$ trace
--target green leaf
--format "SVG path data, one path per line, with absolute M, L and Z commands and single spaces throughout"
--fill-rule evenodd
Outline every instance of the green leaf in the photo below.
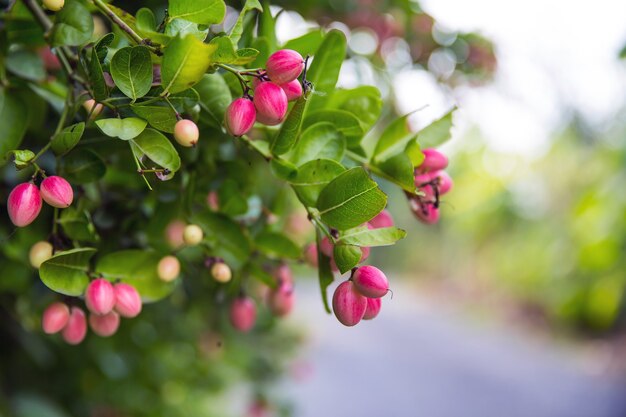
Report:
M 2 140 L 0 140 L 0 155 L 4 156 L 0 164 L 1 166 L 9 160 L 6 157 L 7 152 L 13 149 L 17 149 L 22 141 L 28 124 L 28 107 L 15 95 L 0 87 L 0 126 L 2 126 Z
M 370 220 L 383 210 L 386 205 L 387 197 L 362 167 L 355 167 L 341 174 L 327 185 L 321 192 L 318 199 L 317 205 L 322 221 L 331 227 L 340 230 L 350 229 Z
M 66 0 L 62 9 L 55 14 L 55 23 L 52 29 L 51 38 L 51 42 L 53 47 L 64 46 L 79 46 L 85 44 L 90 41 L 94 29 L 92 15 L 82 2 L 78 0 Z
M 288 41 L 283 45 L 282 49 L 290 49 L 294 50 L 298 52 L 304 57 L 308 55 L 312 56 L 318 49 L 324 39 L 324 35 L 321 29 L 316 29 L 297 38 L 292 39 Z
M 378 141 L 375 148 L 372 159 L 375 162 L 382 162 L 402 152 L 410 141 L 416 139 L 416 134 L 409 129 L 408 118 L 412 113 L 410 113 L 395 120 L 385 128 Z
M 375 165 L 388 176 L 388 179 L 399 185 L 404 189 L 413 191 L 415 189 L 414 180 L 414 166 L 409 156 L 403 153 L 400 153 L 380 163 Z
M 276 16 L 272 16 L 269 1 L 265 0 L 263 3 L 263 12 L 259 14 L 257 34 L 258 38 L 256 39 L 262 39 L 262 42 L 266 44 L 268 51 L 274 51 L 277 49 L 278 45 L 275 28 L 276 22 Z M 267 57 L 267 55 L 263 57 L 263 63 L 259 66 L 263 66 Z M 255 46 L 255 48 L 260 49 Z
M 201 118 L 204 122 L 217 128 L 221 128 L 224 118 L 225 110 L 232 101 L 232 96 L 228 85 L 222 76 L 218 74 L 205 74 L 200 81 L 196 84 L 195 88 L 200 97 L 199 103 L 202 110 Z
M 331 123 L 325 122 L 322 122 L 312 125 L 303 132 L 298 142 L 290 159 L 297 167 L 307 162 L 318 159 L 327 159 L 339 161 L 343 158 L 346 146 L 346 140 L 342 133 Z
M 380 92 L 376 87 L 370 86 L 362 86 L 352 89 L 340 89 L 335 91 L 330 98 L 327 107 L 347 111 L 355 115 L 360 122 L 364 132 L 368 131 L 379 119 L 382 109 L 382 101 Z
M 358 147 L 364 134 L 363 128 L 357 117 L 351 113 L 344 110 L 320 110 L 308 114 L 303 123 L 303 128 L 307 128 L 315 123 L 324 122 L 332 123 L 346 138 L 348 148 Z
M 83 294 L 89 282 L 89 261 L 96 251 L 94 248 L 79 248 L 57 253 L 52 257 L 44 262 L 40 267 L 39 272 L 40 279 L 47 287 L 56 292 L 70 296 L 78 296 Z
M 166 45 L 171 41 L 172 37 L 166 34 L 157 31 L 157 26 L 156 19 L 153 12 L 149 8 L 143 7 L 137 11 L 135 20 L 136 30 L 142 37 L 147 38 L 154 42 Z
M 215 63 L 231 63 L 237 60 L 237 53 L 230 39 L 226 36 L 220 36 L 213 38 L 209 44 L 215 48 L 211 55 L 211 61 Z
M 327 184 L 345 171 L 345 168 L 339 163 L 331 160 L 321 159 L 308 162 L 299 167 L 296 176 L 290 179 L 290 182 L 302 203 L 308 207 L 315 207 L 320 193 Z
M 225 17 L 226 7 L 223 0 L 169 0 L 169 6 L 168 10 L 170 19 L 181 18 L 199 24 L 209 25 L 221 23 Z
M 144 119 L 153 127 L 161 131 L 172 133 L 174 132 L 174 127 L 177 121 L 174 111 L 168 106 L 158 106 L 154 105 L 150 106 L 136 105 L 130 105 L 131 108 L 135 114 Z
M 362 252 L 360 248 L 356 246 L 348 245 L 341 245 L 335 244 L 333 251 L 333 258 L 339 270 L 342 274 L 350 270 L 357 265 L 360 261 L 362 256 Z
M 80 148 L 72 151 L 59 161 L 59 169 L 61 173 L 70 183 L 83 184 L 99 180 L 106 174 L 106 167 L 102 159 L 93 150 Z
M 314 92 L 322 94 L 314 94 L 311 98 L 309 105 L 309 111 L 319 110 L 329 98 L 330 94 L 334 91 L 345 56 L 347 48 L 345 35 L 339 30 L 333 29 L 327 33 L 322 43 L 316 52 L 313 61 L 307 74 L 307 79 L 314 84 Z
M 422 149 L 436 147 L 444 143 L 450 139 L 451 135 L 452 119 L 452 115 L 456 108 L 454 108 L 440 118 L 424 128 L 417 133 L 417 138 Z
M 274 176 L 280 179 L 285 180 L 290 180 L 296 176 L 298 171 L 297 167 L 290 162 L 283 159 L 275 158 L 270 161 L 270 168 Z
M 165 50 L 162 61 L 161 74 L 164 92 L 175 93 L 185 90 L 197 83 L 202 77 L 209 67 L 211 63 L 211 56 L 217 47 L 214 45 L 209 45 L 202 42 L 192 35 L 188 35 L 183 38 L 178 37 L 172 40 Z M 194 1 L 194 3 L 202 3 Z
M 153 129 L 147 128 L 138 136 L 130 140 L 131 146 L 136 157 L 140 160 L 144 155 L 152 161 L 162 167 L 167 169 L 173 173 L 180 169 L 181 161 L 179 155 L 169 139 L 159 132 Z
M 249 12 L 253 10 L 258 10 L 262 12 L 263 8 L 258 0 L 246 0 L 245 4 L 241 11 L 237 20 L 231 31 L 229 36 L 231 40 L 234 47 L 237 48 L 240 39 L 243 32 L 244 16 Z
M 95 122 L 99 129 L 106 135 L 110 137 L 116 137 L 125 140 L 129 140 L 135 138 L 142 132 L 143 132 L 147 125 L 146 121 L 142 119 L 131 117 L 121 119 L 116 118 L 100 119 Z
M 117 87 L 128 97 L 134 100 L 147 94 L 151 87 L 153 79 L 153 74 L 151 57 L 149 49 L 144 46 L 135 46 L 122 48 L 116 52 L 111 61 L 110 68 L 111 75 Z
M 307 105 L 308 93 L 299 98 L 294 105 L 288 115 L 279 132 L 272 141 L 270 149 L 274 155 L 281 155 L 289 151 L 295 144 L 301 129 L 304 110 Z
M 263 231 L 255 238 L 256 247 L 267 256 L 274 259 L 287 258 L 296 259 L 300 257 L 301 251 L 297 245 L 283 234 L 267 231 Z
M 119 281 L 127 283 L 133 286 L 139 292 L 144 303 L 155 302 L 165 297 L 171 293 L 175 287 L 176 282 L 166 282 L 161 280 L 158 276 L 157 269 L 157 265 L 162 256 L 156 252 L 145 250 L 133 249 L 109 253 L 98 260 L 95 267 L 96 271 L 109 281 Z
M 275 288 L 277 285 L 277 281 L 275 277 L 261 268 L 258 264 L 251 262 L 247 264 L 246 269 L 249 274 L 257 279 L 264 284 L 271 288 Z
M 238 50 L 237 51 L 237 58 L 233 62 L 233 64 L 238 65 L 245 65 L 255 61 L 260 53 L 261 52 L 253 48 L 243 48 Z
M 324 254 L 320 247 L 322 236 L 320 231 L 316 228 L 316 239 L 318 258 L 318 277 L 323 304 L 325 309 L 328 314 L 332 313 L 329 305 L 327 291 L 328 287 L 334 280 L 334 276 L 331 269 L 330 262 L 330 258 Z
M 99 40 L 92 49 L 91 58 L 89 65 L 89 78 L 92 84 L 94 99 L 99 102 L 109 97 L 109 89 L 106 83 L 103 73 L 102 65 L 108 53 L 108 48 L 114 39 L 114 33 L 108 33 Z
M 389 227 L 373 229 L 363 226 L 348 231 L 340 235 L 339 241 L 349 245 L 353 245 L 363 247 L 383 246 L 392 245 L 406 236 L 406 232 L 403 230 L 396 227 Z
M 12 150 L 8 152 L 6 157 L 9 158 L 11 154 L 14 158 L 14 163 L 17 170 L 23 169 L 29 166 L 29 162 L 36 156 L 32 151 L 28 150 Z
M 6 69 L 21 78 L 32 81 L 43 81 L 46 77 L 46 72 L 42 59 L 36 52 L 25 49 L 17 49 L 9 52 L 6 58 L 5 63 Z
M 85 126 L 85 122 L 79 122 L 79 123 L 66 127 L 58 133 L 53 136 L 51 140 L 51 148 L 55 155 L 64 155 L 74 148 L 80 140 L 84 132 Z
M 89 213 L 87 210 L 81 211 L 73 207 L 69 207 L 69 208 L 62 210 L 58 222 L 61 225 L 66 236 L 73 240 L 94 242 L 99 239 Z
M 201 31 L 198 27 L 198 24 L 184 19 L 179 18 L 175 18 L 168 23 L 165 28 L 165 34 L 171 37 L 175 37 L 177 36 L 184 37 L 190 34 L 197 38 L 198 40 L 203 41 L 205 40 L 208 34 L 208 28 Z
M 227 178 L 221 185 L 218 191 L 219 203 L 219 211 L 229 215 L 234 216 L 244 214 L 248 211 L 248 204 L 246 199 L 242 194 L 237 182 L 233 179 Z
M 205 238 L 211 245 L 215 256 L 223 257 L 230 266 L 240 266 L 249 261 L 251 250 L 249 239 L 239 225 L 230 218 L 221 214 L 206 212 L 197 213 L 192 216 L 191 222 L 199 225 L 203 230 L 205 234 Z
M 409 142 L 405 150 L 405 153 L 409 158 L 411 162 L 414 167 L 418 167 L 422 163 L 425 158 L 425 156 L 421 150 L 420 146 L 416 139 Z

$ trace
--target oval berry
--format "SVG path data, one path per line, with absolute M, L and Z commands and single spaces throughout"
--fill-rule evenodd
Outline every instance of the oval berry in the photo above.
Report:
M 254 103 L 248 98 L 238 98 L 231 103 L 226 110 L 224 120 L 225 128 L 230 135 L 238 137 L 248 133 L 252 128 L 256 120 L 256 111 Z
M 162 258 L 159 262 L 157 266 L 157 274 L 159 278 L 163 281 L 168 282 L 174 281 L 179 275 L 181 266 L 179 260 L 174 256 L 169 255 Z
M 83 341 L 87 332 L 87 320 L 84 311 L 78 307 L 72 307 L 68 321 L 62 332 L 63 339 L 70 345 L 77 345 Z
M 333 304 L 333 311 L 339 322 L 346 326 L 350 327 L 358 324 L 363 317 L 364 316 L 367 304 L 367 298 L 357 292 L 355 287 L 352 281 L 345 281 L 337 287 L 333 295 L 332 306 Z
M 105 315 L 112 311 L 116 301 L 113 285 L 107 280 L 103 278 L 99 278 L 92 281 L 87 287 L 85 295 L 85 302 L 88 309 L 93 313 L 99 315 Z
M 384 209 L 386 210 L 381 211 L 378 215 L 369 221 L 369 225 L 371 225 L 375 229 L 388 227 L 392 227 L 394 224 L 393 218 L 388 210 Z
M 183 239 L 185 244 L 192 246 L 199 244 L 204 238 L 204 234 L 201 228 L 194 224 L 190 224 L 192 225 L 188 225 L 184 228 L 183 235 Z
M 51 11 L 56 12 L 62 9 L 64 6 L 65 1 L 63 0 L 43 0 L 43 4 L 45 8 Z
M 433 204 L 426 202 L 421 202 L 416 199 L 411 201 L 411 209 L 413 213 L 418 219 L 421 222 L 425 224 L 434 224 L 438 222 L 440 216 L 439 211 Z
M 297 99 L 302 96 L 303 92 L 302 85 L 299 80 L 294 80 L 287 83 L 281 84 L 280 86 L 284 91 L 287 97 L 288 101 L 293 101 Z
M 293 287 L 289 282 L 280 284 L 269 292 L 267 300 L 268 307 L 273 314 L 280 317 L 288 315 L 292 311 L 295 301 L 295 295 Z
M 42 201 L 39 189 L 33 183 L 23 183 L 16 186 L 9 195 L 7 204 L 9 217 L 13 224 L 18 227 L 23 227 L 28 225 L 34 221 L 40 212 L 42 207 Z
M 42 327 L 44 332 L 48 334 L 53 334 L 59 332 L 67 325 L 70 315 L 70 311 L 67 305 L 61 302 L 56 302 L 49 305 L 44 311 L 42 319 Z
M 283 49 L 277 51 L 270 55 L 266 63 L 267 76 L 274 82 L 278 84 L 283 84 L 295 80 L 302 72 L 304 68 L 304 61 L 301 55 L 296 51 L 289 49 Z
M 367 265 L 357 268 L 352 276 L 352 280 L 358 292 L 369 298 L 379 298 L 385 295 L 388 291 L 388 280 L 384 273 L 379 269 L 373 266 Z
M 89 324 L 93 332 L 98 335 L 102 337 L 107 337 L 111 336 L 116 333 L 119 327 L 120 323 L 120 318 L 119 314 L 114 311 L 112 311 L 105 315 L 100 315 L 90 314 L 89 319 Z
M 246 296 L 236 298 L 231 305 L 230 312 L 230 321 L 234 328 L 242 332 L 248 332 L 254 326 L 256 319 L 256 306 L 253 300 Z
M 254 90 L 254 103 L 257 113 L 257 120 L 262 123 L 270 126 L 278 124 L 282 122 L 286 114 L 288 106 L 288 102 L 287 97 L 283 89 L 278 85 L 272 82 L 261 82 Z
M 39 269 L 42 263 L 49 259 L 53 254 L 53 246 L 49 242 L 45 241 L 39 241 L 32 246 L 29 252 L 29 262 L 34 268 Z
M 184 119 L 177 122 L 174 127 L 174 137 L 177 142 L 182 146 L 187 147 L 194 147 L 198 143 L 199 137 L 199 130 L 197 125 L 193 121 L 186 119 Z
M 71 186 L 67 180 L 59 176 L 48 176 L 41 182 L 40 187 L 41 196 L 45 202 L 54 207 L 59 208 L 67 208 L 72 204 L 73 198 L 73 191 Z
M 134 287 L 125 283 L 114 284 L 115 302 L 114 310 L 123 317 L 130 318 L 136 317 L 142 311 L 142 301 L 140 295 Z
M 448 158 L 442 153 L 435 149 L 429 148 L 422 150 L 425 157 L 424 161 L 422 163 L 418 168 L 420 172 L 430 172 L 442 170 L 446 168 L 448 164 Z
M 379 313 L 381 309 L 382 303 L 382 298 L 367 298 L 367 305 L 364 316 L 363 315 L 363 320 L 370 320 L 375 318 Z
M 221 283 L 225 283 L 230 281 L 232 277 L 232 272 L 230 268 L 226 263 L 222 262 L 217 262 L 212 265 L 211 270 L 211 274 L 216 281 Z

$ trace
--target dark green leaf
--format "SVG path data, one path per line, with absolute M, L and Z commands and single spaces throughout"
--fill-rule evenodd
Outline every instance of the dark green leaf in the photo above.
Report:
M 356 246 L 348 245 L 343 245 L 335 244 L 333 251 L 333 258 L 339 270 L 342 274 L 350 270 L 357 265 L 360 261 L 362 256 L 362 252 L 360 248 Z
M 249 12 L 256 9 L 262 12 L 263 8 L 258 0 L 246 0 L 246 1 L 235 24 L 232 29 L 229 36 L 231 40 L 234 47 L 237 48 L 240 39 L 243 32 L 243 26 L 245 14 Z
M 28 108 L 17 96 L 0 87 L 0 126 L 2 126 L 2 140 L 0 140 L 0 154 L 3 158 L 0 164 L 1 165 L 7 162 L 6 155 L 8 151 L 18 148 L 23 138 L 26 131 L 28 119 Z
M 303 57 L 310 56 L 314 55 L 319 48 L 324 38 L 323 32 L 319 29 L 316 29 L 297 38 L 292 39 L 286 42 L 283 46 L 284 49 L 291 49 L 296 51 L 300 53 Z
M 229 88 L 223 77 L 218 74 L 205 74 L 195 87 L 200 97 L 200 105 L 202 110 L 201 117 L 206 123 L 218 128 L 222 126 L 225 110 L 232 101 L 232 96 Z
M 321 122 L 310 126 L 303 132 L 290 158 L 291 161 L 297 166 L 303 165 L 307 162 L 318 159 L 327 159 L 339 161 L 343 158 L 346 146 L 346 140 L 342 133 L 338 131 L 334 124 L 326 122 Z
M 114 39 L 114 33 L 108 33 L 99 40 L 92 49 L 91 58 L 89 65 L 89 78 L 92 84 L 92 88 L 94 99 L 99 102 L 109 97 L 109 89 L 106 83 L 103 73 L 102 65 L 108 53 L 108 48 Z
M 116 52 L 111 61 L 110 69 L 111 75 L 117 87 L 128 97 L 134 100 L 147 94 L 150 90 L 152 84 L 153 76 L 152 64 L 150 52 L 146 46 L 135 46 L 122 48 Z
M 283 258 L 287 258 L 296 259 L 300 257 L 301 251 L 299 247 L 291 240 L 282 234 L 268 231 L 264 231 L 257 236 L 255 240 L 256 245 L 259 250 L 269 257 L 278 259 Z
M 69 207 L 69 208 L 62 210 L 58 222 L 61 225 L 66 236 L 73 240 L 94 242 L 98 240 L 99 238 L 97 234 L 88 211 L 81 211 L 73 207 Z
M 320 94 L 316 94 L 312 95 L 309 105 L 309 111 L 313 111 L 321 109 L 334 90 L 339 76 L 339 73 L 345 57 L 347 48 L 345 35 L 340 30 L 332 29 L 326 35 L 322 43 L 316 52 L 314 59 L 307 74 L 307 79 L 313 83 L 315 92 Z
M 21 78 L 33 81 L 43 81 L 46 77 L 46 73 L 42 59 L 36 52 L 25 49 L 17 49 L 9 52 L 5 61 L 6 69 Z
M 305 129 L 316 123 L 323 122 L 327 122 L 331 123 L 346 137 L 348 148 L 358 147 L 364 134 L 363 127 L 355 115 L 344 110 L 320 110 L 308 114 L 304 121 L 303 126 Z
M 130 140 L 131 146 L 136 157 L 140 160 L 144 155 L 163 168 L 167 169 L 173 173 L 179 170 L 181 163 L 178 153 L 168 138 L 159 132 L 153 129 L 147 128 L 138 136 Z
M 161 74 L 164 91 L 171 93 L 183 91 L 191 87 L 200 80 L 211 64 L 211 56 L 217 47 L 216 45 L 205 44 L 192 35 L 188 35 L 183 38 L 178 37 L 171 41 L 165 50 L 162 61 Z
M 130 105 L 133 112 L 143 119 L 147 120 L 150 125 L 158 130 L 170 133 L 174 133 L 174 127 L 177 121 L 174 111 L 168 106 L 159 106 L 153 105 L 149 106 L 137 105 Z
M 331 227 L 341 230 L 350 229 L 370 220 L 383 210 L 386 205 L 387 197 L 362 167 L 355 167 L 338 176 L 323 189 L 319 196 L 317 205 L 322 221 Z
M 87 43 L 91 39 L 94 27 L 92 17 L 90 12 L 82 2 L 78 0 L 66 0 L 63 7 L 55 16 L 55 23 L 52 29 L 51 38 L 52 46 L 79 46 Z
M 89 149 L 78 148 L 71 152 L 61 159 L 59 169 L 62 174 L 70 183 L 83 184 L 95 181 L 103 177 L 106 172 L 106 167 L 103 161 L 96 153 Z
M 208 25 L 221 23 L 224 18 L 226 11 L 226 7 L 223 0 L 169 0 L 169 6 L 168 10 L 170 19 L 176 18 L 180 18 L 200 24 Z
M 219 203 L 219 208 L 220 212 L 233 216 L 244 214 L 248 211 L 248 204 L 246 199 L 243 195 L 236 181 L 233 179 L 228 178 L 223 182 L 218 191 Z
M 319 159 L 308 162 L 299 167 L 296 175 L 289 180 L 299 198 L 305 206 L 311 207 L 315 207 L 320 193 L 325 186 L 331 181 L 345 171 L 345 168 L 339 163 L 331 160 Z
M 125 140 L 133 139 L 146 129 L 147 122 L 142 119 L 131 117 L 122 119 L 114 118 L 96 120 L 96 124 L 104 134 L 110 137 L 116 137 Z
M 279 132 L 275 137 L 271 145 L 271 150 L 274 155 L 281 155 L 292 149 L 296 142 L 301 129 L 303 116 L 305 107 L 307 106 L 308 94 L 299 98 L 294 105 L 282 126 Z
M 439 119 L 435 121 L 418 132 L 417 137 L 422 149 L 436 147 L 444 143 L 450 139 L 451 135 L 450 131 L 452 126 L 452 115 L 456 108 L 454 108 Z
M 61 131 L 52 137 L 51 146 L 52 151 L 57 155 L 64 155 L 76 146 L 82 137 L 85 127 L 85 122 L 79 122 L 79 123 L 66 127 Z
M 383 246 L 391 245 L 406 236 L 406 232 L 403 230 L 396 227 L 389 227 L 373 229 L 372 230 L 365 226 L 353 229 L 341 234 L 339 241 L 349 245 L 353 245 L 362 247 Z
M 89 261 L 96 251 L 94 248 L 79 248 L 57 253 L 40 266 L 39 273 L 41 280 L 47 287 L 56 292 L 71 296 L 78 296 L 83 294 L 89 282 L 88 271 L 89 273 Z

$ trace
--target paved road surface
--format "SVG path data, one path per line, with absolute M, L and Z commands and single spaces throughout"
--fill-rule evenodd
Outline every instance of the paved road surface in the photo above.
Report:
M 333 317 L 323 317 L 316 289 L 299 288 L 299 308 L 292 321 L 306 320 L 312 329 L 311 342 L 302 356 L 313 368 L 310 376 L 302 382 L 285 387 L 294 399 L 298 417 L 587 417 L 626 417 L 626 382 L 586 374 L 572 357 L 559 348 L 529 340 L 518 334 L 505 334 L 497 330 L 476 326 L 451 313 L 436 312 L 426 307 L 404 290 L 397 291 L 393 301 L 386 300 L 383 311 L 377 320 L 349 329 L 340 326 Z

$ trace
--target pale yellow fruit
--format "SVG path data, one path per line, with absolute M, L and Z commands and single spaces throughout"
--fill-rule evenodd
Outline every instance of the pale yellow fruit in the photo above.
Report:
M 60 10 L 63 8 L 64 4 L 64 0 L 43 0 L 43 4 L 46 9 L 47 7 L 47 9 L 55 12 Z
M 83 104 L 83 106 L 86 110 L 88 114 L 91 113 L 90 119 L 94 119 L 101 113 L 103 109 L 103 105 L 99 103 L 98 103 L 93 99 L 87 99 Z M 93 112 L 92 110 L 93 107 Z
M 225 283 L 231 280 L 232 276 L 232 272 L 229 266 L 222 262 L 216 262 L 211 268 L 211 273 L 215 280 L 221 283 Z
M 181 267 L 178 259 L 174 256 L 169 255 L 162 258 L 159 262 L 157 267 L 157 271 L 158 275 L 161 280 L 166 282 L 170 282 L 174 280 L 179 276 Z
M 53 254 L 53 246 L 49 242 L 45 241 L 39 241 L 32 246 L 29 252 L 29 259 L 30 263 L 34 268 L 38 269 L 42 263 L 49 259 Z
M 202 229 L 198 226 L 194 224 L 186 226 L 183 232 L 183 237 L 185 244 L 193 246 L 199 244 L 203 239 L 204 235 Z

